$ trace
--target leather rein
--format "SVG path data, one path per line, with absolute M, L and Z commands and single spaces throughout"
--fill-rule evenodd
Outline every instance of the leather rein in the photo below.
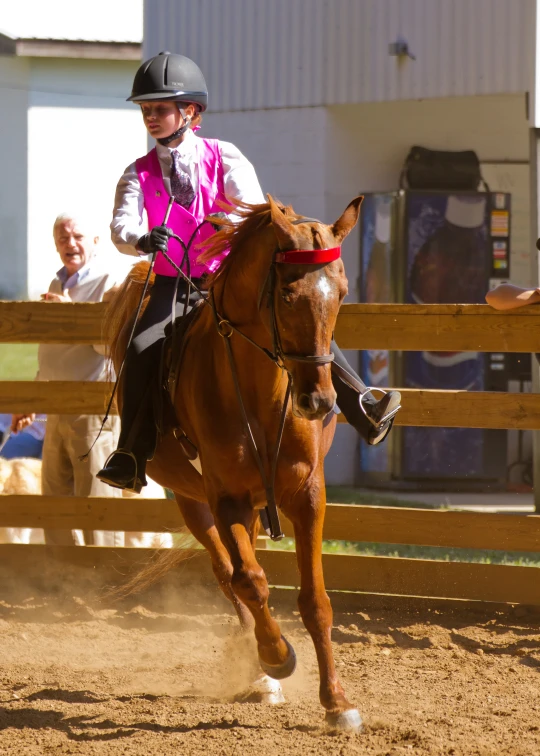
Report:
M 334 355 L 330 353 L 321 355 L 308 355 L 284 352 L 282 345 L 277 322 L 275 302 L 276 286 L 276 264 L 324 265 L 339 258 L 341 254 L 341 247 L 312 250 L 293 250 L 283 251 L 278 248 L 274 251 L 272 262 L 259 299 L 259 310 L 264 292 L 267 291 L 270 310 L 272 330 L 272 351 L 258 344 L 220 314 L 215 303 L 213 289 L 207 296 L 193 283 L 190 274 L 188 253 L 197 233 L 203 224 L 210 221 L 205 220 L 195 229 L 187 245 L 176 235 L 171 233 L 170 238 L 176 239 L 183 247 L 184 255 L 179 267 L 166 252 L 161 251 L 168 263 L 174 267 L 177 272 L 176 286 L 172 305 L 173 309 L 173 326 L 175 319 L 176 292 L 181 277 L 188 283 L 187 304 L 191 288 L 197 292 L 205 304 L 211 307 L 218 333 L 223 339 L 226 349 L 247 438 L 265 490 L 267 505 L 260 513 L 261 521 L 265 530 L 272 540 L 279 541 L 284 537 L 281 527 L 275 496 L 275 480 L 279 455 L 292 384 L 292 376 L 285 364 L 286 360 L 324 365 L 334 361 Z M 261 351 L 278 367 L 287 373 L 287 386 L 280 417 L 278 433 L 272 456 L 269 475 L 268 476 L 252 430 L 243 398 L 237 369 L 230 341 L 232 334 L 236 333 Z M 293 226 L 310 222 L 322 223 L 314 218 L 303 217 L 292 221 Z M 181 269 L 185 261 L 189 273 L 187 274 Z

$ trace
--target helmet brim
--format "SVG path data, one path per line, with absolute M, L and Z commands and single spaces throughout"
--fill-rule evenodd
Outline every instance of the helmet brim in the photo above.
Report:
M 161 92 L 155 92 L 144 94 L 130 96 L 126 101 L 130 102 L 139 103 L 153 101 L 171 101 L 191 103 L 198 105 L 204 113 L 207 107 L 203 103 L 207 96 L 207 92 L 179 91 L 174 92 L 166 91 Z

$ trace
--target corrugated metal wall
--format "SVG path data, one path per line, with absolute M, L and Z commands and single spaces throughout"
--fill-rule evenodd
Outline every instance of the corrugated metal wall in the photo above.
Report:
M 164 49 L 185 54 L 197 61 L 206 75 L 210 90 L 212 111 L 225 111 L 285 107 L 325 105 L 465 95 L 524 92 L 530 90 L 534 64 L 535 0 L 145 0 L 145 58 Z M 406 40 L 417 59 L 400 61 L 388 54 L 388 44 L 400 37 Z

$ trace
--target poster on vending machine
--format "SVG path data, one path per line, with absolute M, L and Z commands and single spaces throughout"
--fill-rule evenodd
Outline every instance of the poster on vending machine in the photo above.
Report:
M 406 220 L 406 240 L 407 272 L 405 286 L 405 302 L 418 304 L 483 303 L 489 272 L 489 217 L 486 195 L 481 193 L 456 194 L 412 192 L 407 197 Z M 483 431 L 474 429 L 409 427 L 403 430 L 402 473 L 404 477 L 438 478 L 478 476 L 483 470 Z M 421 351 L 404 353 L 404 384 L 407 388 L 484 390 L 485 362 L 483 355 L 476 352 Z

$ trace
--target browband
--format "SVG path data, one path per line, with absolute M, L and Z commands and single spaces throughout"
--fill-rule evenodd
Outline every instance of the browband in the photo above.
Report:
M 334 247 L 334 248 L 311 250 L 292 250 L 275 253 L 275 262 L 293 264 L 323 264 L 331 262 L 340 258 L 341 254 L 341 247 Z

